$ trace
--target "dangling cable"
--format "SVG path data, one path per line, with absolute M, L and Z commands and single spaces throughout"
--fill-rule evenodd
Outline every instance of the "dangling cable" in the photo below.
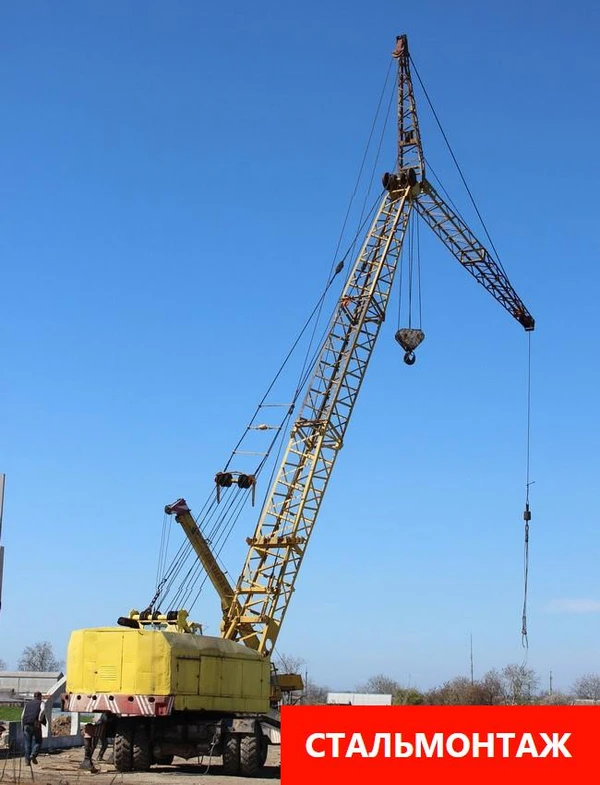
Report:
M 412 329 L 412 306 L 413 284 L 414 249 L 414 227 L 415 221 L 409 218 L 409 222 L 408 243 L 409 247 L 408 260 L 408 328 Z
M 420 243 L 420 239 L 419 228 L 420 222 L 415 220 L 416 248 L 417 278 L 418 288 L 418 300 L 419 320 L 418 325 L 419 329 L 422 329 L 422 300 L 421 277 L 421 266 Z
M 522 616 L 522 644 L 527 650 L 528 646 L 527 613 L 528 576 L 529 570 L 529 533 L 531 516 L 529 500 L 529 491 L 531 483 L 530 478 L 530 446 L 531 424 L 531 332 L 528 336 L 527 392 L 527 416 L 526 439 L 526 490 L 525 509 L 523 514 L 524 522 L 524 596 Z

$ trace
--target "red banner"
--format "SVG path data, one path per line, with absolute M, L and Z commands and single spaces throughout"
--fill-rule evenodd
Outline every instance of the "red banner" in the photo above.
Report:
M 398 783 L 408 777 L 420 785 L 457 782 L 461 785 L 503 783 L 528 785 L 576 782 L 575 778 L 597 779 L 600 768 L 600 710 L 595 706 L 327 706 L 284 706 L 282 712 L 281 785 L 330 785 L 338 776 L 345 785 L 372 783 Z

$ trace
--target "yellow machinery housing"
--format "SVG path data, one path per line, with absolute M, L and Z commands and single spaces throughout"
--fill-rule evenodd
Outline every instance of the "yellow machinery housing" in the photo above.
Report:
M 268 659 L 241 644 L 215 637 L 157 630 L 103 627 L 73 631 L 69 645 L 67 664 L 67 690 L 74 697 L 81 695 L 81 706 L 74 710 L 105 711 L 130 704 L 131 712 L 118 712 L 148 716 L 158 716 L 176 711 L 215 711 L 239 713 L 268 713 L 270 706 L 270 664 Z M 140 706 L 147 706 L 145 711 L 139 710 L 138 696 L 144 696 Z

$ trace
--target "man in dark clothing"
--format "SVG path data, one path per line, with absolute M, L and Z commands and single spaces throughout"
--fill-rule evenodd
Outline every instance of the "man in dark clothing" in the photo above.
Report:
M 96 735 L 94 741 L 94 750 L 99 742 L 100 744 L 100 749 L 97 758 L 98 761 L 102 761 L 107 750 L 110 738 L 114 738 L 115 734 L 114 721 L 109 713 L 103 711 L 96 723 Z
M 41 746 L 42 736 L 42 724 L 46 724 L 45 710 L 45 706 L 42 700 L 42 696 L 40 692 L 35 692 L 32 699 L 26 702 L 22 714 L 22 724 L 24 744 L 24 752 L 25 762 L 28 766 L 30 763 L 37 764 L 37 755 Z

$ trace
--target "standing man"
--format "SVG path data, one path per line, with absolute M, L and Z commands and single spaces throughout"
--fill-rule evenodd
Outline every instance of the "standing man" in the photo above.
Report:
M 100 749 L 97 758 L 98 761 L 102 761 L 108 747 L 109 737 L 114 739 L 115 733 L 114 724 L 114 719 L 111 719 L 111 715 L 107 712 L 103 712 L 96 722 L 96 734 L 94 742 L 94 749 L 100 741 Z
M 42 695 L 39 691 L 34 693 L 33 698 L 25 703 L 22 715 L 22 724 L 24 744 L 24 755 L 26 764 L 30 766 L 30 763 L 37 764 L 37 755 L 41 746 L 42 736 L 42 724 L 46 724 L 45 709 L 45 705 L 42 699 Z

